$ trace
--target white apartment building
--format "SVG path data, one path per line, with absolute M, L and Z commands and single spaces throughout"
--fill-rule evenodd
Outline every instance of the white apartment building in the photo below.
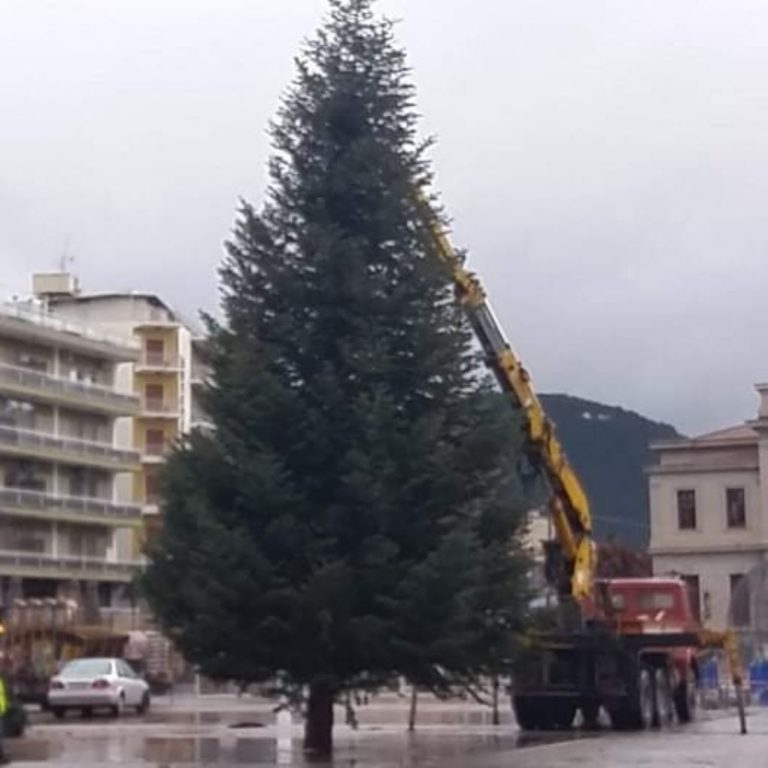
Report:
M 706 624 L 720 629 L 730 622 L 741 628 L 753 627 L 758 603 L 764 595 L 750 594 L 728 616 L 732 597 L 746 575 L 768 562 L 768 384 L 760 384 L 755 386 L 760 400 L 756 418 L 746 423 L 690 439 L 658 442 L 650 446 L 656 457 L 656 463 L 647 470 L 649 478 L 651 535 L 650 548 L 655 574 L 678 573 L 687 580 L 693 604 Z M 741 594 L 749 586 L 745 582 Z
M 69 274 L 34 275 L 33 288 L 35 295 L 46 303 L 53 314 L 123 338 L 129 343 L 138 345 L 139 354 L 126 373 L 125 386 L 138 397 L 140 404 L 130 427 L 130 442 L 141 457 L 141 469 L 135 475 L 133 497 L 143 508 L 145 533 L 151 536 L 158 523 L 158 472 L 169 449 L 179 437 L 195 426 L 204 426 L 204 418 L 198 403 L 198 396 L 205 374 L 199 359 L 199 351 L 202 341 L 187 322 L 158 296 L 148 293 L 124 293 L 82 294 Z M 137 555 L 142 542 L 136 541 Z
M 121 367 L 139 358 L 138 343 L 114 338 L 53 317 L 32 303 L 0 305 L 0 604 L 7 608 L 15 598 L 71 598 L 94 609 L 130 606 L 129 585 L 139 566 L 133 551 L 134 531 L 141 525 L 141 509 L 132 502 L 132 473 L 140 467 L 140 456 L 121 435 L 121 428 L 139 409 L 139 399 L 119 385 Z

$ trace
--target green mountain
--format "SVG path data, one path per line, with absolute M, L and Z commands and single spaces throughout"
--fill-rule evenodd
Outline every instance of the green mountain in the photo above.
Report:
M 547 415 L 555 423 L 558 436 L 564 446 L 569 459 L 585 486 L 590 501 L 597 540 L 603 540 L 612 537 L 630 546 L 647 547 L 649 534 L 647 478 L 643 469 L 653 461 L 648 445 L 653 441 L 681 437 L 672 426 L 647 419 L 638 414 L 621 408 L 562 394 L 548 394 L 540 397 Z

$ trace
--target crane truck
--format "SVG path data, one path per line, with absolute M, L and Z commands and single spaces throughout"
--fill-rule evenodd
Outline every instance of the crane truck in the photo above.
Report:
M 601 708 L 607 712 L 615 729 L 658 727 L 676 717 L 682 723 L 694 718 L 700 657 L 703 652 L 723 651 L 728 660 L 737 701 L 742 734 L 746 732 L 742 686 L 742 671 L 735 637 L 731 631 L 717 632 L 703 629 L 691 610 L 685 581 L 672 577 L 598 580 L 596 576 L 596 549 L 588 497 L 533 388 L 531 378 L 507 340 L 478 277 L 464 267 L 426 196 L 418 194 L 415 199 L 430 247 L 446 271 L 491 370 L 512 407 L 522 414 L 527 458 L 549 486 L 548 508 L 555 537 L 545 544 L 547 579 L 556 591 L 560 618 L 555 629 L 532 634 L 524 639 L 524 650 L 512 670 L 512 702 L 518 724 L 525 730 L 570 729 L 579 710 L 586 727 L 596 726 Z

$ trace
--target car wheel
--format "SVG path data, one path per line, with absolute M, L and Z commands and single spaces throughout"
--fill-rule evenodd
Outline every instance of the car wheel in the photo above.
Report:
M 92 707 L 83 707 L 81 710 L 81 714 L 83 718 L 91 718 L 93 714 L 93 710 Z
M 139 715 L 143 715 L 149 710 L 150 706 L 150 696 L 149 692 L 145 692 L 142 697 L 140 704 L 137 706 L 136 710 Z
M 64 718 L 66 714 L 66 709 L 60 706 L 56 706 L 51 708 L 52 713 L 56 719 L 60 720 Z
M 125 706 L 125 699 L 124 694 L 121 693 L 118 699 L 117 704 L 112 706 L 110 710 L 113 717 L 118 718 L 123 714 Z

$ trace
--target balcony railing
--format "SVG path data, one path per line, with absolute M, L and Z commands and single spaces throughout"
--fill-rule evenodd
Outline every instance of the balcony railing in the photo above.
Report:
M 51 494 L 21 489 L 7 488 L 0 488 L 0 508 L 4 505 L 26 510 L 49 511 L 59 511 L 83 517 L 102 517 L 111 522 L 130 522 L 141 519 L 141 506 L 117 504 L 110 501 L 90 498 Z
M 178 415 L 179 411 L 179 407 L 177 404 L 165 402 L 161 400 L 149 399 L 145 399 L 142 404 L 141 408 L 142 414 L 147 414 L 169 416 Z
M 15 569 L 42 572 L 60 572 L 69 575 L 96 575 L 107 579 L 111 578 L 128 579 L 139 571 L 143 564 L 139 561 L 111 561 L 101 558 L 70 556 L 58 556 L 43 554 L 0 550 L 0 567 L 6 571 Z
M 157 352 L 157 353 L 144 351 L 136 365 L 137 368 L 162 369 L 174 370 L 183 367 L 180 356 Z
M 135 413 L 138 407 L 139 399 L 133 395 L 121 393 L 106 387 L 81 383 L 22 368 L 0 364 L 0 387 L 5 384 L 26 389 L 34 389 L 50 396 L 56 396 L 89 404 L 96 407 L 107 407 L 111 410 L 118 410 L 128 415 Z
M 20 304 L 3 302 L 0 306 L 0 316 L 10 317 L 32 323 L 41 327 L 55 331 L 73 334 L 101 343 L 125 348 L 133 351 L 139 349 L 139 341 L 135 339 L 98 332 L 89 327 L 77 324 L 53 315 L 43 310 Z
M 119 468 L 127 467 L 131 468 L 139 463 L 140 457 L 136 451 L 119 449 L 107 444 L 92 442 L 71 438 L 60 437 L 52 434 L 22 429 L 13 426 L 1 425 L 0 430 L 0 446 L 7 446 L 27 453 L 50 452 L 67 454 L 71 456 L 76 456 L 84 463 L 94 463 L 105 464 Z
M 168 442 L 162 443 L 145 443 L 143 454 L 145 457 L 162 458 L 168 454 L 172 447 L 172 443 Z

